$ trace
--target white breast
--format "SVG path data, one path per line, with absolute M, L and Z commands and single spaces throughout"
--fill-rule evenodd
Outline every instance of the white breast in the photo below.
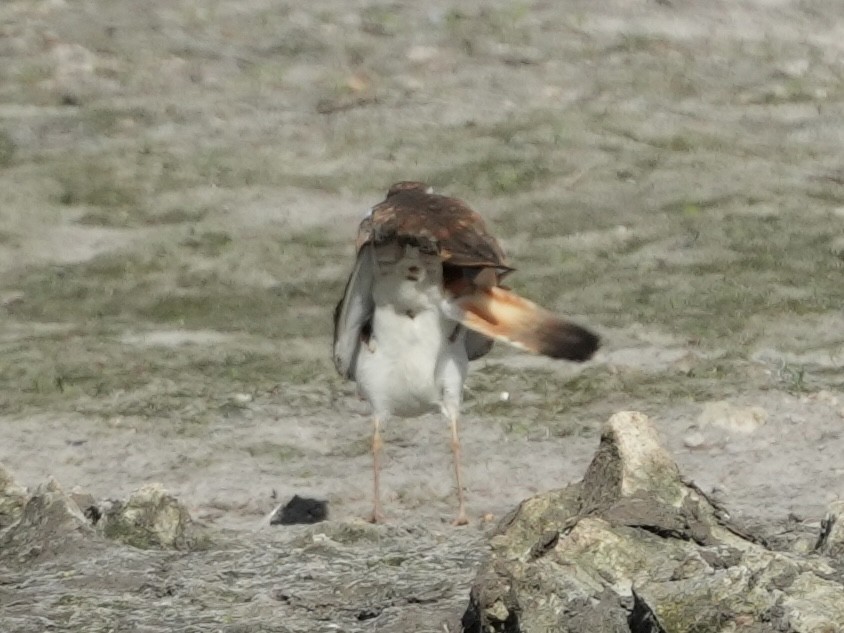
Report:
M 385 417 L 391 414 L 410 417 L 440 409 L 444 404 L 444 398 L 459 402 L 468 364 L 462 332 L 452 341 L 457 324 L 444 316 L 441 311 L 441 263 L 438 258 L 421 255 L 409 247 L 397 261 L 384 257 L 379 263 L 373 290 L 375 308 L 369 345 L 361 347 L 354 376 L 361 392 L 371 404 L 376 415 Z
M 415 416 L 437 409 L 441 396 L 436 373 L 439 358 L 442 354 L 442 335 L 439 325 L 439 315 L 431 312 L 419 313 L 414 319 L 387 309 L 376 309 L 373 322 L 373 331 L 369 349 L 363 348 L 358 358 L 356 377 L 361 393 L 370 401 L 376 414 L 383 415 Z

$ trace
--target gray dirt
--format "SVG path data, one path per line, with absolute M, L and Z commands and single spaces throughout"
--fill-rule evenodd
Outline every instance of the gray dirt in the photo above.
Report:
M 739 516 L 769 522 L 794 514 L 812 524 L 844 490 L 844 126 L 844 28 L 837 0 L 794 0 L 426 3 L 214 1 L 6 0 L 0 4 L 0 461 L 27 487 L 54 477 L 68 490 L 77 486 L 98 498 L 123 498 L 147 482 L 162 482 L 213 533 L 208 549 L 189 553 L 140 550 L 98 541 L 42 559 L 0 561 L 0 630 L 118 631 L 401 630 L 454 631 L 488 528 L 519 499 L 581 478 L 609 413 L 640 409 L 652 418 L 685 473 Z M 392 526 L 372 529 L 356 522 L 368 510 L 371 480 L 366 409 L 330 363 L 330 316 L 351 264 L 355 224 L 392 181 L 417 178 L 465 199 L 484 214 L 517 268 L 513 289 L 595 328 L 605 338 L 602 352 L 585 366 L 561 365 L 502 349 L 472 367 L 462 431 L 471 526 L 459 531 L 447 525 L 455 507 L 446 424 L 436 417 L 391 423 L 386 432 L 385 504 Z M 328 499 L 331 522 L 326 528 L 267 526 L 267 516 L 293 494 Z

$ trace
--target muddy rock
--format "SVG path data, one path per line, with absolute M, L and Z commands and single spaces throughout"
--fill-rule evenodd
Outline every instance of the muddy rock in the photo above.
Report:
M 830 504 L 821 525 L 821 530 L 816 548 L 820 552 L 836 559 L 840 566 L 844 567 L 844 501 L 837 501 Z
M 46 483 L 40 486 L 26 500 L 19 519 L 0 535 L 0 557 L 9 554 L 27 560 L 46 557 L 63 549 L 69 543 L 83 540 L 92 535 L 93 530 L 75 502 L 53 478 Z
M 556 631 L 579 632 L 605 631 L 678 633 L 728 630 L 813 633 L 833 631 L 844 622 L 844 576 L 829 557 L 841 544 L 840 507 L 830 508 L 817 549 L 822 555 L 807 556 L 775 549 L 734 522 L 724 508 L 713 502 L 696 485 L 683 479 L 671 456 L 661 447 L 654 426 L 641 413 L 627 412 L 613 415 L 604 431 L 597 452 L 580 483 L 526 500 L 500 524 L 491 540 L 492 552 L 476 578 L 462 625 L 465 633 Z
M 10 473 L 0 463 L 0 530 L 10 525 L 19 519 L 26 501 L 26 491 L 22 486 L 18 485 Z
M 197 530 L 185 506 L 169 493 L 159 484 L 149 484 L 139 489 L 124 502 L 114 501 L 103 504 L 99 509 L 101 515 L 98 526 L 106 537 L 141 549 L 160 548 L 188 549 L 197 544 Z

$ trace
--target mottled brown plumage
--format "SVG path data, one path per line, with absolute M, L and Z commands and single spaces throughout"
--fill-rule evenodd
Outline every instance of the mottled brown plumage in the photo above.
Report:
M 489 267 L 505 272 L 512 270 L 507 264 L 505 255 L 497 241 L 488 233 L 482 217 L 459 199 L 435 194 L 424 183 L 405 181 L 393 185 L 389 190 L 386 199 L 374 207 L 360 225 L 357 238 L 358 249 L 369 242 L 378 245 L 393 241 L 418 247 L 424 252 L 436 253 L 445 264 L 470 268 Z

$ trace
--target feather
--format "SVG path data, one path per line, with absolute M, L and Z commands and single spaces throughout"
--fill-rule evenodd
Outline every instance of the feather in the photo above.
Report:
M 563 319 L 534 303 L 500 287 L 476 287 L 471 291 L 443 300 L 441 308 L 446 316 L 460 323 L 471 330 L 490 338 L 502 341 L 524 350 L 551 357 L 577 361 L 587 361 L 599 347 L 599 337 L 585 328 Z
M 368 243 L 382 244 L 394 242 L 404 245 L 412 245 L 424 250 L 437 253 L 445 263 L 465 267 L 492 267 L 504 272 L 511 270 L 507 264 L 504 252 L 497 240 L 489 234 L 482 217 L 464 202 L 456 198 L 434 194 L 424 183 L 412 182 L 399 182 L 391 187 L 385 200 L 375 206 L 360 224 L 356 241 L 358 248 Z
M 373 246 L 365 245 L 358 253 L 356 263 L 346 285 L 342 298 L 335 308 L 334 319 L 333 357 L 336 369 L 344 378 L 353 379 L 357 357 L 362 341 L 368 334 L 374 310 L 374 304 L 372 296 L 372 289 L 374 278 L 374 261 Z
M 494 340 L 484 335 L 472 330 L 467 330 L 465 336 L 465 344 L 468 360 L 472 361 L 481 358 L 490 352 L 494 344 Z

